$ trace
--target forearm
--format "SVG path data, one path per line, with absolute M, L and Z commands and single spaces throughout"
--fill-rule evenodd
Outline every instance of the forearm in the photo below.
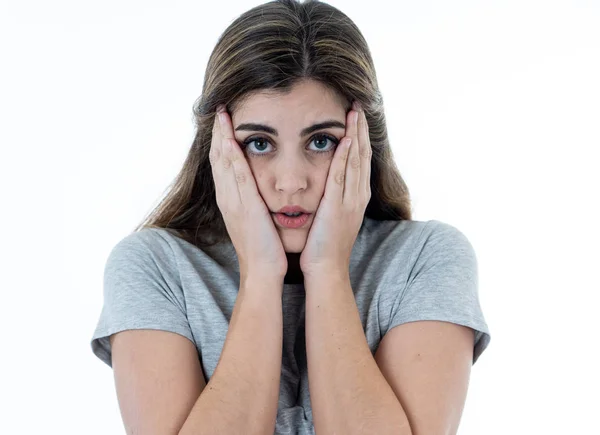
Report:
M 284 280 L 268 279 L 248 279 L 241 282 L 221 356 L 213 375 L 197 400 L 190 414 L 181 430 L 179 435 L 218 434 L 231 434 L 236 433 L 270 435 L 274 432 L 278 404 L 282 353 L 282 309 L 281 290 Z
M 335 433 L 352 434 L 411 434 L 409 422 L 398 399 L 377 365 L 367 343 L 347 273 L 315 277 L 305 277 L 306 299 L 306 344 L 308 368 L 309 386 L 315 430 L 317 434 L 331 434 Z

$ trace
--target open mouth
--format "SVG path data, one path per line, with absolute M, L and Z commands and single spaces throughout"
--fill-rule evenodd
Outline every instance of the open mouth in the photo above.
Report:
M 295 213 L 291 214 L 281 213 L 274 213 L 275 221 L 281 226 L 285 228 L 299 228 L 306 224 L 312 214 L 302 213 Z

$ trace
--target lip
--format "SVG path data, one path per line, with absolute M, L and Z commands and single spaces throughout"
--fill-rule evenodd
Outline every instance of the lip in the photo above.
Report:
M 311 218 L 311 214 L 307 214 L 305 213 L 297 217 L 289 217 L 282 213 L 272 213 L 274 220 L 278 226 L 283 228 L 298 229 L 304 227 L 308 223 Z
M 306 214 L 310 214 L 310 212 L 299 206 L 295 205 L 288 205 L 275 212 L 278 213 L 295 213 L 300 212 Z

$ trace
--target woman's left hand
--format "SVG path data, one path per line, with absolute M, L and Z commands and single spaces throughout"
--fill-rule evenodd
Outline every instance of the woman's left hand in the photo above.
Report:
M 317 210 L 304 248 L 299 261 L 304 277 L 335 272 L 348 273 L 351 253 L 363 220 L 364 213 L 371 196 L 370 179 L 372 150 L 369 137 L 368 128 L 364 112 L 355 101 L 352 109 L 347 115 L 346 134 L 337 148 L 329 170 L 324 193 Z M 350 147 L 344 146 L 348 139 L 351 139 Z M 357 114 L 357 121 L 352 117 Z

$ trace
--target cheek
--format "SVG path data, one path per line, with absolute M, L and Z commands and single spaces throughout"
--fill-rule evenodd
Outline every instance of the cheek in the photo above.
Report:
M 251 169 L 256 182 L 258 188 L 261 190 L 263 185 L 268 181 L 268 174 L 266 171 L 254 170 Z
M 331 160 L 328 160 L 323 164 L 316 169 L 313 175 L 313 179 L 315 184 L 319 191 L 324 192 L 326 185 L 330 167 L 331 165 Z
M 266 175 L 264 168 L 262 169 L 253 162 L 252 159 L 246 157 L 246 161 L 253 176 L 258 185 L 258 183 L 262 182 Z
M 273 189 L 269 187 L 272 183 L 272 177 L 267 169 L 258 167 L 255 163 L 254 165 L 249 164 L 249 165 L 257 187 L 257 189 L 261 197 L 266 201 L 266 199 L 272 190 Z

